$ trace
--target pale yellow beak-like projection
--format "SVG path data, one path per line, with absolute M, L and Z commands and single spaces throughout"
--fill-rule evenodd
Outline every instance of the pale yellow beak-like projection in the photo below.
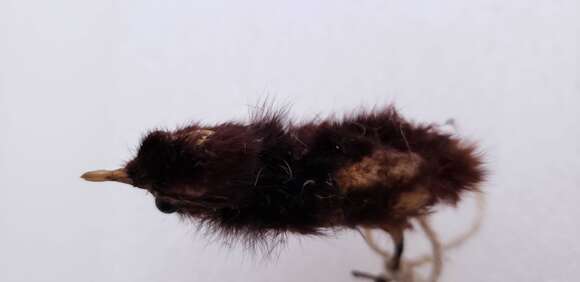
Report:
M 132 184 L 133 182 L 129 177 L 125 169 L 121 169 L 111 170 L 97 170 L 84 173 L 81 177 L 82 178 L 88 181 L 97 182 L 114 181 L 128 184 Z

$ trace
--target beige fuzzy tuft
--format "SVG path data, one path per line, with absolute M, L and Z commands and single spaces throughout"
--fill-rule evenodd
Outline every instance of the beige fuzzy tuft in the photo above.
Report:
M 388 186 L 395 184 L 405 184 L 418 175 L 422 160 L 420 156 L 414 153 L 410 153 L 393 150 L 377 150 L 370 156 L 364 158 L 360 161 L 345 167 L 339 170 L 335 176 L 342 190 L 362 189 L 371 187 L 382 184 Z

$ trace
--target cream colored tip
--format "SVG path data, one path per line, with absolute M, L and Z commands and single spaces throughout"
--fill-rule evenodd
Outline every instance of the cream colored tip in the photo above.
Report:
M 132 180 L 129 177 L 127 173 L 124 169 L 119 169 L 115 170 L 100 170 L 90 171 L 85 173 L 81 175 L 81 178 L 88 181 L 95 182 L 113 181 L 120 182 L 128 184 L 132 184 Z

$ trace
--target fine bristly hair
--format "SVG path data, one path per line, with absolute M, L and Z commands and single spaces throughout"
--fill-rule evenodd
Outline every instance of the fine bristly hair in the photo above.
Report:
M 228 239 L 239 239 L 251 245 L 266 241 L 279 241 L 287 232 L 311 235 L 320 235 L 338 228 L 377 227 L 388 229 L 408 227 L 408 218 L 427 214 L 436 203 L 456 204 L 464 191 L 477 191 L 484 177 L 481 157 L 473 144 L 441 131 L 437 125 L 412 123 L 402 118 L 393 107 L 367 112 L 362 111 L 340 119 L 324 119 L 295 125 L 286 119 L 284 110 L 279 111 L 262 107 L 246 122 L 230 122 L 214 125 L 193 124 L 174 131 L 152 131 L 143 139 L 136 157 L 127 163 L 124 169 L 128 177 L 124 182 L 146 189 L 155 196 L 157 208 L 166 213 L 175 212 L 185 218 L 198 221 L 210 230 Z

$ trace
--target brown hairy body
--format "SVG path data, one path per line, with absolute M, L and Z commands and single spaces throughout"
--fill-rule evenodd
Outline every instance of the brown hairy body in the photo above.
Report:
M 433 206 L 439 203 L 456 204 L 464 191 L 476 191 L 484 176 L 481 158 L 474 145 L 440 131 L 436 125 L 410 123 L 398 115 L 394 108 L 388 107 L 381 111 L 363 112 L 341 119 L 330 119 L 295 125 L 285 119 L 281 112 L 267 111 L 257 114 L 248 123 L 230 122 L 211 126 L 193 125 L 173 131 L 153 131 L 144 138 L 136 157 L 119 170 L 90 172 L 82 176 L 87 180 L 98 181 L 110 180 L 123 182 L 150 191 L 155 197 L 157 207 L 162 211 L 197 220 L 228 238 L 240 238 L 252 244 L 290 232 L 304 234 L 323 234 L 325 230 L 337 228 L 381 228 L 392 235 L 397 245 L 397 257 L 392 266 L 397 269 L 403 249 L 403 230 L 408 227 L 410 218 L 428 213 Z

